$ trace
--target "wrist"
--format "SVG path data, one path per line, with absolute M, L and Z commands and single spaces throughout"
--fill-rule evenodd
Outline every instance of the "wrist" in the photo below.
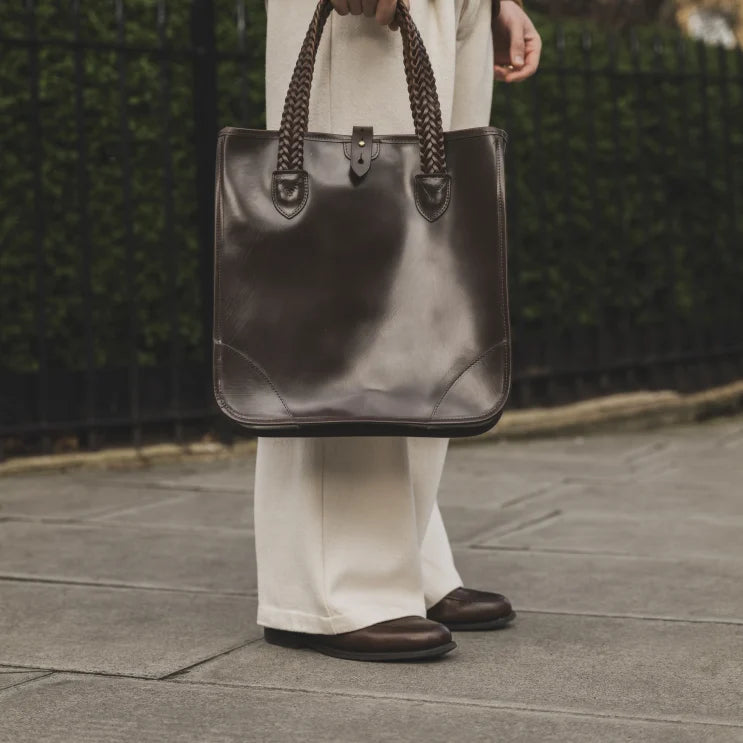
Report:
M 500 11 L 501 3 L 504 2 L 515 2 L 518 6 L 523 8 L 523 0 L 493 0 L 493 18 L 497 17 Z

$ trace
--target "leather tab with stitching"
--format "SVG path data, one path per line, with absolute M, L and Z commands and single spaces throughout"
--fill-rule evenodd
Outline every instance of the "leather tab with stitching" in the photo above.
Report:
M 277 170 L 272 175 L 272 198 L 275 208 L 286 218 L 290 219 L 297 215 L 305 206 L 309 193 L 309 182 L 308 173 L 303 170 L 293 170 L 281 171 Z
M 364 176 L 369 170 L 371 165 L 373 149 L 373 128 L 370 126 L 354 126 L 352 133 L 350 159 L 351 169 L 354 174 L 360 178 Z
M 431 175 L 419 174 L 415 176 L 414 192 L 417 209 L 426 219 L 432 222 L 437 220 L 447 209 L 450 201 L 451 193 L 451 178 L 448 173 Z

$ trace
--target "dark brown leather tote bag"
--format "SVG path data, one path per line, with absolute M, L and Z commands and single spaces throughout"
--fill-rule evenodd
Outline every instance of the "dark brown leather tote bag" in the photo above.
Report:
M 408 10 L 401 4 L 397 9 L 415 136 L 374 134 L 371 121 L 342 134 L 308 133 L 308 106 L 316 52 L 331 4 L 321 0 L 314 14 L 291 79 L 279 132 L 226 128 L 219 135 L 216 194 L 215 297 L 213 363 L 215 396 L 223 412 L 259 436 L 388 435 L 449 437 L 479 434 L 492 427 L 501 415 L 510 387 L 510 341 L 506 278 L 506 223 L 503 163 L 505 132 L 489 127 L 444 133 L 431 63 Z

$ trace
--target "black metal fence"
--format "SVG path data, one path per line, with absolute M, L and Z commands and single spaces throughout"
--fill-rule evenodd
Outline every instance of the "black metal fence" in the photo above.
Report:
M 4 175 L 0 288 L 0 438 L 6 454 L 167 438 L 181 440 L 221 427 L 220 436 L 232 430 L 216 412 L 210 388 L 214 145 L 217 129 L 224 124 L 262 126 L 262 0 L 193 0 L 191 4 L 114 0 L 92 11 L 77 0 L 30 1 L 0 12 L 0 124 Z M 611 392 L 644 388 L 696 389 L 743 377 L 742 239 L 743 163 L 743 56 L 692 44 L 672 34 L 639 31 L 619 36 L 551 25 L 544 27 L 545 51 L 542 72 L 526 85 L 497 87 L 492 120 L 509 131 L 509 228 L 515 371 L 512 405 L 553 404 Z

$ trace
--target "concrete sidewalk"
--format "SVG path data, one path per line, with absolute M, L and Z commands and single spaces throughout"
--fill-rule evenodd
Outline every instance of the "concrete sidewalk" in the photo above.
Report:
M 743 417 L 650 432 L 523 442 L 486 442 L 452 447 L 440 501 L 466 584 L 507 593 L 520 613 L 516 624 L 505 632 L 458 634 L 459 649 L 439 661 L 414 664 L 359 664 L 265 645 L 254 619 L 256 604 L 251 508 L 253 461 L 159 467 L 146 470 L 17 476 L 0 479 L 0 742 L 173 741 L 195 743 L 262 741 L 489 741 L 610 743 L 616 741 L 743 742 Z

